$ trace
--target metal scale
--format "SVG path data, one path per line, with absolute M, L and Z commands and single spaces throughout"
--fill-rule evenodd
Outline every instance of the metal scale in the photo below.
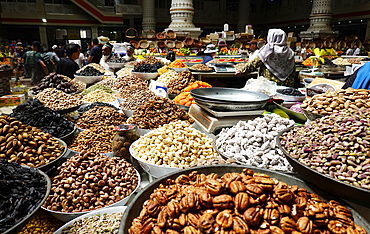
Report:
M 246 121 L 251 120 L 261 115 L 265 112 L 261 107 L 270 99 L 268 95 L 238 89 L 224 88 L 212 88 L 208 89 L 196 89 L 191 91 L 191 94 L 197 104 L 192 104 L 189 110 L 189 114 L 203 130 L 209 133 L 213 133 L 221 128 L 230 127 L 236 124 L 241 120 Z

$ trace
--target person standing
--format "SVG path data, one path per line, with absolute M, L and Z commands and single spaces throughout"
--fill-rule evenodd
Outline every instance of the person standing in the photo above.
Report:
M 111 68 L 110 68 L 108 64 L 107 65 L 107 60 L 108 60 L 113 56 L 112 53 L 113 45 L 108 42 L 102 47 L 102 53 L 103 55 L 99 63 L 102 66 L 107 70 L 112 72 L 115 70 Z
M 36 67 L 35 56 L 36 52 L 32 50 L 31 46 L 29 46 L 27 51 L 26 52 L 24 56 L 24 62 L 25 78 L 31 78 L 32 81 L 35 77 L 35 65 Z
M 203 59 L 202 64 L 206 64 L 208 62 L 213 60 L 213 59 L 216 55 L 218 51 L 215 46 L 214 44 L 208 44 L 206 47 L 206 51 L 205 49 L 204 54 L 206 54 L 206 55 Z
M 61 45 L 60 45 L 57 52 L 56 52 L 59 58 L 65 57 L 65 50 L 63 46 Z
M 353 56 L 359 56 L 360 54 L 360 49 L 356 43 L 354 46 L 355 51 L 354 49 Z
M 301 55 L 304 61 L 305 60 L 306 60 L 308 56 L 308 54 L 309 44 L 304 45 L 306 46 L 301 50 Z
M 52 53 L 50 57 L 50 58 L 54 63 L 56 65 L 59 63 L 60 59 L 58 55 L 57 54 L 59 50 L 59 49 L 57 45 L 53 45 L 52 48 Z
M 93 47 L 90 52 L 87 62 L 87 64 L 94 63 L 99 64 L 100 60 L 102 56 L 102 49 L 99 45 L 99 43 L 98 39 L 94 38 L 91 43 Z
M 351 47 L 348 45 L 345 47 L 347 48 L 346 55 L 349 56 L 353 55 L 353 51 Z
M 250 61 L 255 59 L 257 57 L 259 50 L 257 47 L 257 40 L 254 39 L 252 40 L 249 42 L 248 41 L 249 47 L 249 59 Z
M 36 52 L 35 57 L 36 66 L 35 75 L 34 79 L 31 78 L 31 84 L 33 85 L 39 83 L 44 77 L 48 75 L 53 71 L 53 66 L 56 71 L 56 69 L 55 64 L 51 61 L 46 53 L 43 53 L 43 50 L 39 41 L 36 41 L 32 42 L 32 50 Z
M 70 44 L 66 46 L 66 57 L 61 58 L 59 64 L 58 63 L 57 74 L 59 74 L 64 75 L 72 79 L 74 78 L 74 75 L 79 68 L 78 64 L 74 61 L 79 57 L 80 52 L 79 48 L 77 44 Z
M 79 56 L 75 61 L 78 65 L 80 69 L 84 64 L 84 62 L 85 58 L 83 53 L 81 53 L 81 49 L 80 45 L 76 44 L 77 47 L 79 52 Z

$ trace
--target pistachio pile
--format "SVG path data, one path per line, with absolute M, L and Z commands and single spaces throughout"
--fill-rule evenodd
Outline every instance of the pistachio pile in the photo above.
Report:
M 370 189 L 370 139 L 369 135 L 370 123 L 370 109 L 364 109 L 362 110 L 348 110 L 344 111 L 320 118 L 303 127 L 295 128 L 281 136 L 281 145 L 290 156 L 307 166 L 321 173 L 346 183 L 359 187 Z

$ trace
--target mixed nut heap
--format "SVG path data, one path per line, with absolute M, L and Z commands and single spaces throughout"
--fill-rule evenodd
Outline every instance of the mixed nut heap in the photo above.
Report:
M 92 127 L 81 132 L 76 136 L 72 138 L 68 144 L 68 148 L 74 151 L 81 152 L 85 150 L 101 153 L 107 153 L 112 152 L 112 142 L 115 135 L 115 131 L 113 126 L 98 126 L 96 127 Z
M 370 189 L 370 139 L 369 135 L 370 123 L 370 109 L 364 109 L 362 110 L 350 110 L 344 111 L 320 118 L 308 125 L 299 128 L 295 128 L 281 136 L 281 145 L 289 155 L 309 167 L 316 170 L 321 173 L 349 184 L 359 187 Z
M 117 111 L 113 108 L 105 106 L 96 106 L 96 107 L 87 111 L 81 115 L 76 124 L 79 128 L 86 129 L 98 126 L 117 126 L 123 124 L 124 124 L 127 119 L 127 118 L 124 114 Z
M 139 78 L 135 76 L 131 75 L 132 76 L 128 76 L 121 78 L 118 79 L 113 86 L 113 89 L 116 90 L 120 90 L 120 89 L 130 85 L 135 84 L 140 86 L 145 87 L 148 89 L 149 89 L 149 85 L 146 82 Z
M 153 91 L 149 90 L 140 90 L 136 92 L 135 92 L 130 96 L 126 96 L 126 91 L 121 92 L 125 95 L 126 99 L 118 105 L 122 108 L 124 110 L 135 110 L 139 108 L 140 106 L 144 105 L 150 101 L 148 100 L 150 100 L 156 97 L 155 93 Z M 127 87 L 131 87 L 131 84 L 130 86 Z
M 328 91 L 323 94 L 316 95 L 309 99 L 305 99 L 301 107 L 303 109 L 307 111 L 311 112 L 315 114 L 326 115 L 333 113 L 337 113 L 341 110 L 347 110 L 351 109 L 353 110 L 370 108 L 370 102 L 368 101 L 370 97 L 370 90 L 348 88 L 348 89 L 344 90 Z
M 57 175 L 51 179 L 52 183 L 51 187 L 51 191 L 43 206 L 49 210 L 64 212 L 83 212 L 98 209 L 115 203 L 130 195 L 134 191 L 138 185 L 138 178 L 137 173 L 133 166 L 123 159 L 117 158 L 111 158 L 99 154 L 99 153 L 83 151 L 64 162 L 57 170 Z
M 171 94 L 179 94 L 184 91 L 182 90 L 184 89 L 194 82 L 195 82 L 195 78 L 194 77 L 190 71 L 184 70 L 186 71 L 184 71 L 180 73 L 173 79 L 171 81 L 168 85 L 168 93 Z
M 174 121 L 180 120 L 189 121 L 190 123 L 194 123 L 194 121 L 188 114 L 185 110 L 178 107 L 174 102 L 167 98 L 164 98 L 156 96 L 152 99 L 150 99 L 145 103 L 136 109 L 133 114 L 129 120 L 130 124 L 136 124 L 139 128 L 146 129 L 154 129 L 162 125 L 167 124 Z
M 49 134 L 43 132 L 35 127 L 23 124 L 19 121 L 13 118 L 4 116 L 0 116 L 0 159 L 5 159 L 9 162 L 16 162 L 20 164 L 35 167 L 40 167 L 56 159 L 62 155 L 64 148 L 60 143 Z
M 77 89 L 73 84 L 66 80 L 60 75 L 55 73 L 51 73 L 51 74 L 42 79 L 38 85 L 32 88 L 33 94 L 37 94 L 43 90 L 47 88 L 55 88 L 64 92 L 68 94 L 73 93 L 77 91 Z
M 47 187 L 47 182 L 43 176 L 36 169 L 23 167 L 16 163 L 10 163 L 3 159 L 0 159 L 0 198 L 1 196 L 0 205 L 0 232 L 4 233 L 21 221 L 37 207 L 46 195 Z
M 48 88 L 41 91 L 43 92 L 38 93 L 35 97 L 36 98 L 47 107 L 48 107 L 53 110 L 62 110 L 72 108 L 82 104 L 82 101 L 75 97 L 71 95 L 67 94 L 62 91 L 58 90 L 54 88 Z
M 149 91 L 148 87 L 136 84 L 132 84 L 132 85 L 127 86 L 120 89 L 115 95 L 115 97 L 124 99 L 128 99 L 134 95 L 141 91 L 149 92 Z
M 131 234 L 153 233 L 158 234 L 177 234 L 181 233 L 190 234 L 249 234 L 280 234 L 289 233 L 296 234 L 300 233 L 307 234 L 314 233 L 318 234 L 327 233 L 342 234 L 357 233 L 366 234 L 366 229 L 354 223 L 351 211 L 334 200 L 327 203 L 321 200 L 317 195 L 295 185 L 291 186 L 265 174 L 255 173 L 249 169 L 244 169 L 242 173 L 227 173 L 220 177 L 214 173 L 208 175 L 198 174 L 195 170 L 188 175 L 181 175 L 174 180 L 168 179 L 166 185 L 161 185 L 150 195 L 150 199 L 144 202 L 140 215 L 134 219 L 128 231 Z

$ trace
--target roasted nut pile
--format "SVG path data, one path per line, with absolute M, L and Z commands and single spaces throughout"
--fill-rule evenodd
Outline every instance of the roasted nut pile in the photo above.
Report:
M 216 141 L 216 148 L 223 154 L 243 163 L 263 168 L 266 168 L 274 170 L 291 171 L 292 167 L 284 156 L 282 151 L 277 147 L 275 138 L 278 134 L 278 132 L 294 125 L 294 121 L 283 118 L 275 114 L 270 114 L 263 117 L 247 121 L 239 121 L 236 125 L 231 128 L 223 128 Z
M 53 110 L 61 110 L 75 107 L 83 103 L 82 102 L 82 101 L 75 97 L 71 95 L 67 94 L 62 91 L 58 90 L 54 88 L 47 88 L 49 89 L 45 89 L 41 92 L 39 93 L 34 97 L 36 98 L 47 107 L 48 107 Z
M 108 103 L 100 102 L 95 102 L 90 104 L 89 104 L 85 106 L 84 105 L 80 107 L 77 111 L 79 115 L 83 115 L 84 112 L 85 114 L 85 112 L 94 108 L 97 106 L 105 106 L 113 108 L 118 111 L 120 109 L 116 107 L 115 106 Z
M 359 187 L 370 189 L 370 138 L 368 132 L 370 125 L 370 109 L 358 110 L 344 111 L 320 118 L 301 128 L 295 128 L 281 136 L 281 145 L 291 156 L 307 166 L 319 172 L 344 182 Z
M 83 91 L 82 90 L 82 95 L 86 95 L 89 94 L 89 93 L 94 91 L 100 89 L 106 92 L 106 93 L 110 93 L 110 94 L 114 93 L 111 89 L 103 85 L 99 84 L 95 84 L 91 86 Z
M 190 71 L 185 70 L 185 71 L 182 72 L 178 74 L 178 76 L 169 83 L 167 87 L 168 87 L 168 93 L 171 94 L 179 94 L 187 87 L 192 83 L 196 81 L 195 80 L 194 77 Z
M 96 127 L 92 127 L 81 132 L 76 136 L 72 138 L 68 145 L 69 149 L 74 151 L 81 152 L 84 150 L 101 153 L 107 153 L 112 152 L 112 143 L 115 133 L 114 126 L 98 126 Z
M 69 226 L 63 230 L 62 230 L 61 234 L 73 234 L 78 233 L 76 234 L 89 233 L 103 233 L 118 234 L 119 232 L 120 223 L 123 215 L 123 211 L 118 213 L 114 213 L 110 214 L 105 213 L 101 215 L 102 214 L 96 214 L 96 215 L 75 221 L 71 226 Z
M 140 158 L 145 161 L 152 164 L 178 168 L 182 168 L 191 164 L 192 163 L 196 163 L 201 160 L 205 160 L 214 158 L 218 156 L 212 145 L 212 139 L 194 128 L 187 122 L 183 121 L 176 121 L 153 130 L 143 136 L 132 145 L 134 156 Z
M 152 65 L 158 62 L 162 63 L 163 66 L 163 63 L 158 60 L 154 57 L 153 56 L 149 56 L 147 57 L 143 60 L 139 62 L 136 62 L 134 65 L 134 67 L 137 67 L 144 64 L 148 64 Z
M 3 159 L 0 159 L 0 198 L 1 196 L 0 205 L 0 232 L 3 233 L 21 221 L 37 207 L 46 195 L 47 187 L 47 182 L 43 176 L 36 169 L 23 167 L 16 163 L 10 163 Z
M 193 167 L 209 165 L 213 165 L 224 164 L 237 165 L 236 160 L 232 159 L 229 159 L 225 160 L 220 157 L 215 157 L 217 158 L 214 158 L 206 160 L 200 160 L 196 163 L 192 163 L 188 166 L 187 166 L 184 168 Z
M 123 68 L 116 73 L 116 74 L 118 78 L 128 76 L 130 75 L 132 70 L 134 69 L 129 67 L 125 67 Z
M 131 124 L 136 124 L 139 128 L 146 129 L 154 129 L 162 125 L 167 124 L 174 121 L 182 120 L 190 122 L 191 124 L 195 122 L 188 114 L 185 110 L 177 106 L 174 102 L 169 99 L 156 96 L 137 108 L 132 115 L 129 120 Z
M 76 79 L 72 79 L 66 76 L 63 75 L 59 75 L 64 79 L 69 82 L 78 89 L 77 90 L 76 92 L 79 93 L 83 91 L 86 87 L 86 83 L 84 83 Z
M 98 126 L 117 126 L 125 123 L 127 119 L 126 115 L 124 113 L 120 113 L 116 110 L 113 108 L 105 106 L 104 107 L 100 106 L 98 106 L 94 108 L 87 111 L 81 116 L 80 117 L 77 122 L 77 127 L 78 127 L 82 129 L 87 129 Z
M 345 110 L 353 109 L 353 110 L 370 108 L 370 102 L 368 101 L 370 97 L 370 90 L 358 89 L 354 89 L 351 88 L 344 90 L 328 91 L 323 94 L 316 95 L 309 99 L 305 99 L 305 100 L 301 106 L 301 108 L 311 112 L 315 114 L 326 115 L 339 112 L 340 110 L 347 109 Z
M 105 79 L 97 83 L 97 84 L 105 86 L 111 89 L 113 88 L 115 82 L 116 81 L 111 78 L 106 78 L 108 79 Z
M 108 102 L 108 103 L 117 101 L 117 99 L 111 94 L 107 93 L 101 89 L 97 89 L 99 90 L 96 90 L 87 94 L 87 95 L 82 98 L 82 101 L 86 103 L 101 102 Z
M 178 73 L 172 70 L 168 70 L 170 71 L 164 73 L 158 77 L 157 81 L 163 84 L 165 85 L 163 86 L 167 86 L 176 79 L 177 76 L 178 78 Z
M 133 85 L 125 86 L 125 87 L 120 89 L 115 95 L 115 97 L 119 98 L 126 99 L 131 97 L 140 91 L 144 91 L 149 92 L 149 91 L 148 87 L 140 85 L 135 84 L 131 84 Z
M 190 69 L 204 71 L 209 71 L 213 69 L 203 64 L 197 64 L 192 66 L 191 65 Z
M 141 106 L 147 103 L 148 103 L 148 101 L 156 97 L 155 93 L 149 90 L 141 90 L 131 95 L 133 96 L 126 96 L 125 101 L 121 103 L 120 104 L 120 108 L 124 109 L 125 110 L 135 110 L 139 108 Z M 124 96 L 125 95 L 125 91 L 123 91 Z
M 133 166 L 123 159 L 117 158 L 111 158 L 92 152 L 83 151 L 79 154 L 75 155 L 62 164 L 57 170 L 57 175 L 51 179 L 52 183 L 51 192 L 43 206 L 49 210 L 64 212 L 84 212 L 101 208 L 115 203 L 123 199 L 132 193 L 138 185 L 138 178 L 137 173 Z
M 126 77 L 120 78 L 116 81 L 113 87 L 114 90 L 120 90 L 120 89 L 130 85 L 135 84 L 140 86 L 149 88 L 149 86 L 146 82 L 139 78 L 135 76 L 131 75 Z
M 75 128 L 74 124 L 65 117 L 45 106 L 37 99 L 28 98 L 24 103 L 18 105 L 12 112 L 10 116 L 22 122 L 23 124 L 30 125 L 37 128 L 46 133 L 48 133 L 57 138 L 61 138 L 72 132 Z
M 35 127 L 28 126 L 13 118 L 4 116 L 0 116 L 0 158 L 8 160 L 10 162 L 16 162 L 23 165 L 34 167 L 38 167 L 47 164 L 62 155 L 64 148 L 60 143 L 49 134 L 43 132 Z
M 54 217 L 46 211 L 41 209 L 37 212 L 37 213 L 22 229 L 18 234 L 35 234 L 33 233 L 42 234 L 52 234 L 58 229 L 65 224 L 61 221 Z
M 249 169 L 244 169 L 243 173 L 227 173 L 220 177 L 214 173 L 208 175 L 199 174 L 195 171 L 188 175 L 181 175 L 174 180 L 169 179 L 166 185 L 161 185 L 150 195 L 150 199 L 145 201 L 139 217 L 134 219 L 128 233 L 132 234 L 147 233 L 162 234 L 166 233 L 175 234 L 183 233 L 196 234 L 226 233 L 231 234 L 259 234 L 263 233 L 279 234 L 290 233 L 295 234 L 302 233 L 306 234 L 315 233 L 333 233 L 337 234 L 356 233 L 366 234 L 366 229 L 354 223 L 351 211 L 336 201 L 332 200 L 327 203 L 321 200 L 319 196 L 295 185 L 289 185 L 265 174 L 255 173 Z

